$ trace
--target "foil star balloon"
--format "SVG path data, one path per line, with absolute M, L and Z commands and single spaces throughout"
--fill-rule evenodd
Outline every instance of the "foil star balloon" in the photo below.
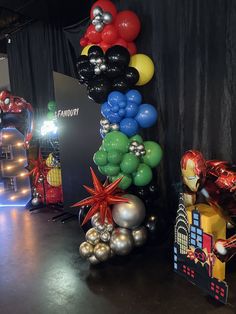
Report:
M 72 207 L 84 206 L 89 205 L 91 207 L 84 219 L 82 225 L 86 224 L 92 217 L 94 215 L 99 211 L 101 219 L 103 225 L 107 217 L 108 222 L 112 224 L 112 215 L 110 205 L 124 202 L 128 202 L 128 199 L 120 196 L 120 190 L 118 187 L 118 185 L 122 179 L 122 177 L 110 184 L 106 181 L 104 185 L 98 179 L 92 168 L 90 168 L 91 171 L 94 188 L 91 188 L 85 185 L 83 186 L 86 190 L 91 196 L 79 202 L 75 203 Z
M 34 184 L 37 184 L 38 180 L 41 174 L 44 178 L 47 172 L 50 168 L 47 167 L 43 158 L 40 151 L 39 150 L 38 158 L 34 160 L 32 159 L 29 160 L 29 168 L 31 169 L 28 174 L 28 175 L 32 175 L 34 178 Z

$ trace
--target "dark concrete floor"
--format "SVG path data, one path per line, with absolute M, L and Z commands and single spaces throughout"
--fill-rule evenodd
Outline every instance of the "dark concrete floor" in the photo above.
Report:
M 0 314 L 9 314 L 109 314 L 145 314 L 154 313 L 165 314 L 180 313 L 201 314 L 210 313 L 221 314 L 236 313 L 236 272 L 229 275 L 230 292 L 229 305 L 225 306 L 220 305 L 204 295 L 198 288 L 185 281 L 173 272 L 171 263 L 167 262 L 168 254 L 164 249 L 148 247 L 126 258 L 115 259 L 111 262 L 91 269 L 86 262 L 80 259 L 78 251 L 79 243 L 83 240 L 76 220 L 66 224 L 56 223 L 48 221 L 55 213 L 45 210 L 37 214 L 31 214 L 23 209 L 0 208 Z

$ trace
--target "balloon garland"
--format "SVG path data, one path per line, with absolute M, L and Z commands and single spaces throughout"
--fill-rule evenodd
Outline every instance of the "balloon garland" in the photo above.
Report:
M 98 167 L 99 172 L 106 176 L 108 181 L 102 184 L 91 169 L 94 188 L 85 187 L 91 196 L 73 205 L 80 206 L 79 220 L 86 232 L 86 241 L 81 244 L 80 249 L 81 256 L 88 259 L 91 264 L 95 264 L 105 261 L 114 255 L 125 255 L 130 253 L 133 247 L 143 245 L 146 241 L 149 229 L 152 233 L 156 228 L 156 216 L 148 216 L 145 224 L 146 210 L 146 200 L 141 200 L 138 196 L 123 192 L 132 185 L 136 187 L 137 194 L 142 196 L 144 186 L 150 186 L 150 191 L 156 191 L 156 186 L 152 183 L 153 176 L 152 169 L 158 165 L 162 158 L 162 150 L 159 144 L 153 141 L 144 141 L 139 132 L 143 128 L 149 128 L 156 123 L 158 116 L 156 108 L 151 104 L 143 102 L 142 95 L 135 87 L 144 85 L 150 82 L 154 74 L 154 64 L 150 57 L 144 54 L 137 54 L 137 49 L 134 41 L 140 32 L 141 26 L 139 18 L 134 12 L 127 10 L 118 12 L 114 4 L 109 0 L 98 0 L 93 4 L 90 14 L 91 23 L 79 43 L 83 48 L 80 56 L 77 61 L 78 81 L 87 86 L 88 97 L 101 105 L 101 113 L 103 117 L 100 122 L 100 134 L 103 139 L 100 148 L 94 155 L 94 162 Z

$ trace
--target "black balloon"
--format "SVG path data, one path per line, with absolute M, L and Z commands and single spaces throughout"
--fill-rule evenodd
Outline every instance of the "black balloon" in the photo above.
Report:
M 94 68 L 89 62 L 88 60 L 85 64 L 85 62 L 79 66 L 79 72 L 78 70 L 79 78 L 85 81 L 89 81 L 89 80 L 93 79 L 94 75 L 95 76 L 94 72 Z
M 105 74 L 107 77 L 112 79 L 120 76 L 124 73 L 124 68 L 120 66 L 118 66 L 114 64 L 109 64 L 107 65 L 107 69 L 105 73 Z
M 125 92 L 129 89 L 129 85 L 125 77 L 118 77 L 120 78 L 116 78 L 113 80 L 112 89 L 120 92 Z
M 106 57 L 109 62 L 115 64 L 119 66 L 123 66 L 128 67 L 130 60 L 130 55 L 128 51 L 125 47 L 117 45 L 115 45 L 108 49 L 106 53 Z
M 85 63 L 88 63 L 89 61 L 88 57 L 86 55 L 82 55 L 78 58 L 77 62 L 76 66 L 77 64 L 77 68 L 79 71 L 80 66 Z
M 103 77 L 99 77 L 101 78 L 94 79 L 88 83 L 88 87 L 87 89 L 89 98 L 93 100 L 98 103 L 102 103 L 106 101 L 107 97 L 111 90 L 111 84 L 109 80 Z
M 132 87 L 133 86 L 138 82 L 139 78 L 139 73 L 136 69 L 132 67 L 128 67 L 128 69 L 126 71 L 125 76 L 127 81 L 129 85 L 129 87 Z
M 103 50 L 98 46 L 93 45 L 93 46 L 90 47 L 88 51 L 88 55 L 89 59 L 93 58 L 102 57 L 104 56 Z
M 158 220 L 157 216 L 152 214 L 153 215 L 149 215 L 146 219 L 145 225 L 149 233 L 153 234 L 157 233 L 158 224 Z

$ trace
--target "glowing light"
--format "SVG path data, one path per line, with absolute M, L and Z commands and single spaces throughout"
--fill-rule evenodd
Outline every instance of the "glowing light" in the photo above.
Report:
M 9 138 L 11 136 L 8 134 L 3 134 L 3 136 L 1 137 L 5 138 Z
M 0 193 L 3 193 L 4 191 L 3 187 L 1 190 L 0 188 Z
M 6 169 L 8 170 L 10 170 L 14 167 L 12 166 L 7 166 Z
M 18 162 L 22 162 L 26 159 L 23 158 L 20 158 L 19 157 Z
M 20 175 L 18 176 L 22 177 L 26 176 L 26 173 L 20 173 Z
M 17 144 L 16 142 L 16 146 L 18 146 L 18 147 L 23 145 L 23 143 L 22 142 L 18 142 Z
M 10 200 L 15 200 L 16 198 L 16 196 L 12 196 L 11 195 Z
M 56 124 L 56 121 L 54 120 L 50 120 L 48 121 L 44 121 L 40 131 L 41 135 L 44 136 L 51 134 L 53 135 L 57 134 L 58 130 L 58 128 Z
M 30 190 L 28 189 L 24 189 L 20 192 L 23 194 L 25 194 Z

